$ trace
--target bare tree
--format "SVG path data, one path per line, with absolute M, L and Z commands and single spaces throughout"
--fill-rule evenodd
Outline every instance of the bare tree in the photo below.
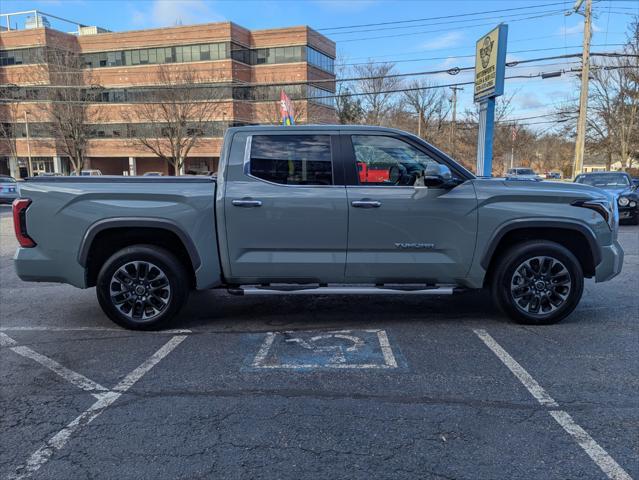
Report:
M 14 92 L 8 88 L 0 88 L 0 98 L 7 99 L 0 101 L 0 130 L 0 152 L 5 153 L 14 158 L 18 158 L 17 147 L 17 131 L 14 123 L 17 119 L 19 102 L 13 101 Z
M 423 79 L 419 80 L 414 80 L 407 85 L 407 90 L 403 92 L 403 99 L 409 111 L 417 116 L 418 120 L 418 135 L 425 137 L 429 133 L 433 130 L 439 131 L 448 111 L 446 99 L 442 89 L 426 80 Z
M 200 76 L 194 69 L 183 66 L 172 68 L 167 65 L 162 65 L 158 68 L 155 80 L 156 88 L 148 92 L 154 101 L 146 103 L 136 104 L 134 108 L 123 114 L 124 119 L 130 123 L 132 144 L 148 150 L 173 167 L 176 175 L 183 174 L 185 162 L 193 148 L 206 136 L 219 136 L 211 130 L 212 126 L 211 122 L 217 117 L 221 109 L 221 101 L 225 96 L 225 87 L 221 85 L 207 86 L 201 85 Z
M 86 72 L 82 67 L 80 55 L 75 52 L 64 50 L 50 50 L 47 54 L 47 64 L 50 86 L 36 89 L 37 100 L 36 107 L 41 113 L 42 118 L 48 118 L 49 122 L 50 134 L 54 138 L 56 149 L 60 149 L 69 159 L 75 172 L 79 174 L 84 166 L 86 158 L 86 149 L 93 123 L 98 122 L 99 118 L 97 113 L 90 113 L 89 104 L 97 101 L 100 94 L 100 89 L 90 85 L 91 81 L 90 73 Z
M 386 123 L 388 114 L 393 108 L 394 99 L 396 95 L 395 91 L 401 86 L 401 80 L 397 77 L 393 77 L 395 63 L 377 63 L 371 61 L 362 65 L 356 65 L 354 69 L 357 76 L 362 79 L 354 82 L 356 93 L 359 93 L 362 101 L 366 123 L 374 125 L 382 125 Z

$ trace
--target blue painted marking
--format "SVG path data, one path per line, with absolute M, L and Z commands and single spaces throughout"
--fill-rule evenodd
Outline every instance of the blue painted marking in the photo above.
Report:
M 369 369 L 388 370 L 405 369 L 405 362 L 397 347 L 391 345 L 387 332 L 383 330 L 370 329 L 370 330 L 300 331 L 271 332 L 258 336 L 252 335 L 253 345 L 257 346 L 242 370 L 292 369 L 297 370 L 330 369 Z

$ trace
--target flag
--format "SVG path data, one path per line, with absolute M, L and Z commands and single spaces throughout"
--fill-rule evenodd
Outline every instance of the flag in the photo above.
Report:
M 282 125 L 294 125 L 294 115 L 292 102 L 283 90 L 281 90 L 280 101 L 280 111 L 281 115 Z
M 513 144 L 516 140 L 517 134 L 517 128 L 513 125 L 511 128 L 511 136 Z

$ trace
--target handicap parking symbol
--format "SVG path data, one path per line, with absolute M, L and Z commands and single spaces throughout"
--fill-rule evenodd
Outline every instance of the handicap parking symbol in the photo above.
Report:
M 251 369 L 394 369 L 398 368 L 398 361 L 385 330 L 375 329 L 365 330 L 342 330 L 322 332 L 314 331 L 296 331 L 268 332 L 258 351 L 252 359 L 250 365 Z

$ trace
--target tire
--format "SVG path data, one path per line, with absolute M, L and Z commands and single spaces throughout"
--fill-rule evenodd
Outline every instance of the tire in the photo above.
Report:
M 175 256 L 165 249 L 151 245 L 134 245 L 118 251 L 107 260 L 99 271 L 96 284 L 96 292 L 99 303 L 105 314 L 115 323 L 125 328 L 135 330 L 156 330 L 165 326 L 180 310 L 188 298 L 190 281 L 185 267 Z
M 584 283 L 583 271 L 578 260 L 568 249 L 554 242 L 541 240 L 522 243 L 514 246 L 507 251 L 496 266 L 491 279 L 491 287 L 493 299 L 499 308 L 513 320 L 518 323 L 533 325 L 544 325 L 557 323 L 570 314 L 577 306 L 582 296 Z

